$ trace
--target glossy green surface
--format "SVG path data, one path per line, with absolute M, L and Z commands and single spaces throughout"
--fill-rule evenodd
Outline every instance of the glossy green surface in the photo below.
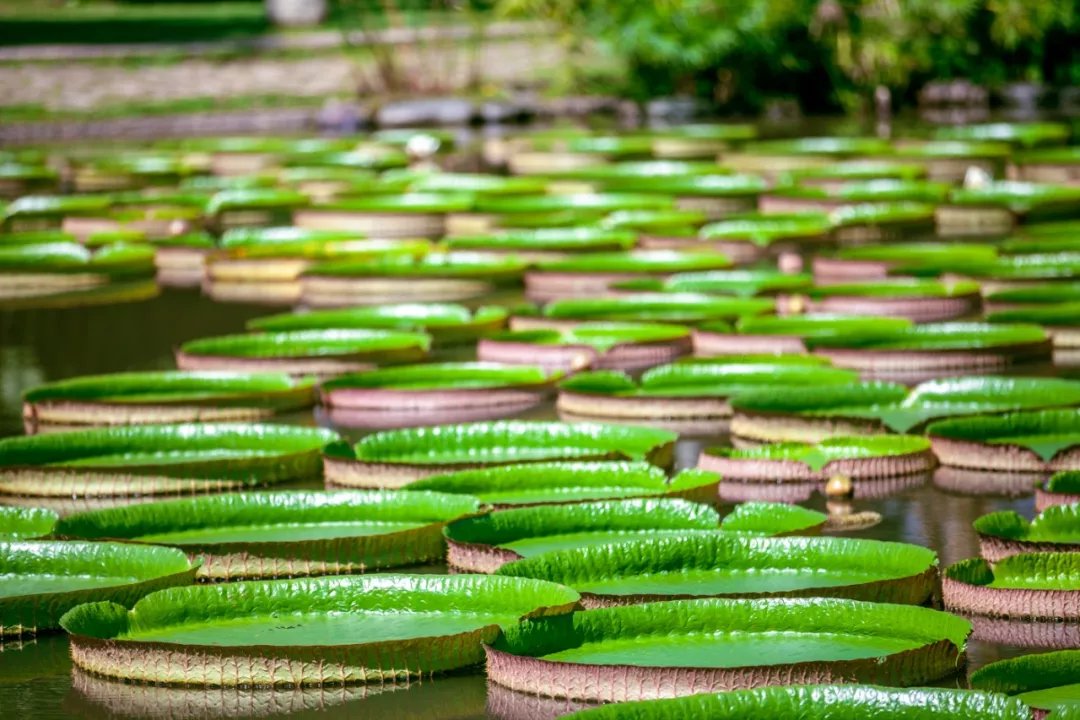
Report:
M 1080 409 L 1049 409 L 1012 413 L 995 416 L 983 416 L 942 420 L 931 424 L 926 430 L 929 435 L 950 439 L 994 445 L 1017 445 L 1033 452 L 1044 461 L 1050 461 L 1058 454 L 1080 443 Z
M 1080 554 L 1061 552 L 1023 553 L 1004 558 L 995 563 L 993 568 L 982 559 L 970 559 L 961 561 L 946 568 L 943 572 L 945 576 L 964 583 L 998 589 L 1021 590 L 1062 590 L 1069 591 L 1080 590 Z
M 930 442 L 922 436 L 889 436 L 841 437 L 828 438 L 814 445 L 807 445 L 799 443 L 781 443 L 745 449 L 713 448 L 706 451 L 711 454 L 742 460 L 791 461 L 803 463 L 817 472 L 830 462 L 845 459 L 859 459 L 896 456 L 924 452 L 930 449 Z
M 543 314 L 547 317 L 562 319 L 624 321 L 648 321 L 682 323 L 699 323 L 712 320 L 729 320 L 744 316 L 764 314 L 773 310 L 775 304 L 772 300 L 761 298 L 718 297 L 695 293 L 642 293 L 610 298 L 574 298 L 553 301 L 544 307 Z
M 432 363 L 384 368 L 367 372 L 345 375 L 323 383 L 321 387 L 324 392 L 354 389 L 377 389 L 418 391 L 448 389 L 469 389 L 476 390 L 528 386 L 541 386 L 559 377 L 536 366 L 508 366 L 495 363 L 463 362 L 459 363 Z
M 180 351 L 191 354 L 251 358 L 288 358 L 345 356 L 388 351 L 415 349 L 426 350 L 431 342 L 429 336 L 421 333 L 398 331 L 358 329 L 320 329 L 232 335 L 194 340 L 183 344 Z
M 157 372 L 119 373 L 107 375 L 87 376 L 54 382 L 32 388 L 23 394 L 24 402 L 62 401 L 66 400 L 118 404 L 160 404 L 191 403 L 217 405 L 242 404 L 256 406 L 282 405 L 300 407 L 312 403 L 315 381 L 307 379 L 294 379 L 282 373 L 248 373 L 163 371 Z

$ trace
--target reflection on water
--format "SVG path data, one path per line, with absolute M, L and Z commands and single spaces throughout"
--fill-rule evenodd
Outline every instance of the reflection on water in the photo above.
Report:
M 267 688 L 219 688 L 207 689 L 166 687 L 118 682 L 75 670 L 70 690 L 63 702 L 63 709 L 73 718 L 168 718 L 172 720 L 211 720 L 233 718 L 319 718 L 323 720 L 364 717 L 410 720 L 465 720 L 485 717 L 485 678 L 478 673 L 442 677 L 404 684 L 388 684 L 352 687 L 271 689 Z
M 565 702 L 516 697 L 494 690 L 485 693 L 485 678 L 478 673 L 415 683 L 409 687 L 358 688 L 322 690 L 201 691 L 129 685 L 71 673 L 66 637 L 52 636 L 21 644 L 0 646 L 0 716 L 31 719 L 83 717 L 106 718 L 272 717 L 477 718 L 484 716 L 546 718 L 570 710 Z M 19 393 L 35 384 L 82 374 L 173 367 L 172 349 L 180 343 L 199 337 L 241 332 L 247 319 L 273 312 L 262 306 L 214 303 L 192 290 L 166 289 L 160 297 L 119 305 L 69 309 L 0 311 L 0 436 L 23 432 Z M 939 553 L 943 565 L 978 554 L 978 542 L 970 524 L 982 514 L 1007 508 L 1031 516 L 1033 478 L 938 471 L 932 481 L 917 476 L 899 483 L 858 486 L 850 507 L 854 512 L 875 511 L 883 515 L 880 525 L 852 532 L 848 536 L 903 541 L 931 547 Z M 1038 646 L 1051 636 L 1080 645 L 1080 634 L 1070 628 L 1039 626 L 1039 635 L 1007 633 L 1014 629 L 999 623 L 982 623 L 979 634 L 994 641 L 971 643 L 970 668 L 1027 651 L 1017 645 Z M 693 466 L 702 446 L 728 444 L 728 437 L 718 435 L 680 442 L 676 450 L 676 467 Z M 332 418 L 320 411 L 295 414 L 277 421 L 331 425 Z M 799 501 L 824 511 L 825 499 L 812 488 L 801 488 Z M 521 415 L 533 419 L 555 419 L 551 402 Z M 731 487 L 728 499 L 749 499 L 750 487 Z M 87 501 L 64 500 L 61 512 L 87 508 Z M 340 428 L 344 435 L 355 442 L 365 431 Z M 94 505 L 133 500 L 93 500 Z M 443 571 L 437 566 L 423 570 Z

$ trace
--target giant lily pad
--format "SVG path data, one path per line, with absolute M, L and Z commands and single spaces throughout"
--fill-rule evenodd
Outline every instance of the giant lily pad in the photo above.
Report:
M 861 371 L 865 377 L 893 380 L 920 381 L 936 377 L 967 374 L 989 374 L 1050 360 L 1051 343 L 1044 329 L 1036 325 L 945 322 L 912 326 L 885 337 L 819 338 L 813 342 L 814 351 L 830 359 L 836 365 Z
M 128 610 L 112 603 L 89 603 L 65 615 L 61 623 L 72 636 L 72 657 L 77 666 L 101 675 L 155 683 L 214 686 L 257 685 L 338 685 L 402 680 L 474 665 L 483 659 L 482 643 L 493 641 L 501 629 L 523 618 L 568 612 L 577 600 L 577 593 L 552 583 L 483 576 L 366 575 L 203 585 L 153 593 Z
M 543 228 L 528 230 L 509 230 L 483 235 L 465 235 L 448 237 L 444 242 L 447 247 L 454 250 L 474 250 L 513 253 L 535 259 L 549 259 L 573 253 L 628 250 L 633 247 L 637 236 L 631 231 L 589 227 L 570 227 L 566 228 Z
M 559 460 L 647 460 L 661 466 L 670 465 L 675 434 L 661 430 L 612 424 L 511 421 L 497 421 L 383 431 L 367 436 L 354 447 L 341 444 L 330 446 L 323 461 L 327 483 L 357 487 L 397 487 L 424 477 L 459 470 L 517 463 Z
M 175 547 L 200 560 L 199 578 L 218 580 L 356 573 L 443 559 L 444 548 L 441 533 L 444 523 L 479 509 L 475 497 L 428 492 L 400 493 L 392 491 L 342 491 L 338 492 L 282 491 L 254 493 L 236 493 L 171 501 L 137 504 L 70 515 L 61 521 L 56 532 L 62 536 L 99 540 L 106 539 Z
M 1080 301 L 1048 305 L 1019 308 L 994 312 L 987 315 L 987 321 L 993 323 L 1030 323 L 1044 326 L 1053 338 L 1054 344 L 1057 348 L 1067 347 L 1071 348 L 1080 345 L 1080 333 L 1075 332 L 1080 323 Z
M 331 329 L 221 336 L 190 341 L 182 345 L 177 352 L 177 365 L 184 370 L 234 370 L 241 371 L 276 370 L 301 375 L 311 374 L 332 375 L 370 369 L 380 364 L 420 360 L 426 355 L 430 341 L 428 335 L 412 332 L 358 329 Z
M 1014 511 L 1008 510 L 995 512 L 980 517 L 972 524 L 980 538 L 980 555 L 989 562 L 994 563 L 1008 556 L 1028 552 L 1080 552 L 1080 504 L 1049 506 L 1030 521 Z
M 52 531 L 58 518 L 58 514 L 46 508 L 32 507 L 12 507 L 0 506 L 0 540 L 16 540 L 37 538 L 49 535 Z
M 443 493 L 474 495 L 486 504 L 499 508 L 508 507 L 584 502 L 611 499 L 673 497 L 708 503 L 715 502 L 717 477 L 709 473 L 681 472 L 669 480 L 661 469 L 646 462 L 553 461 L 502 465 L 429 476 L 403 486 L 407 490 L 428 490 Z
M 678 273 L 662 280 L 642 279 L 625 281 L 612 285 L 617 290 L 640 290 L 682 293 L 699 293 L 748 297 L 803 290 L 812 284 L 812 278 L 804 274 L 791 274 L 769 269 L 738 269 L 732 270 Z
M 883 159 L 866 159 L 845 161 L 819 167 L 798 169 L 784 174 L 780 177 L 780 184 L 819 185 L 829 185 L 839 182 L 877 180 L 881 179 L 904 180 L 922 180 L 927 174 L 926 164 L 915 162 L 902 162 Z
M 524 260 L 511 256 L 465 252 L 432 253 L 420 258 L 393 256 L 367 261 L 339 261 L 320 264 L 309 269 L 301 276 L 302 298 L 305 304 L 321 306 L 339 306 L 351 304 L 382 304 L 388 300 L 453 301 L 477 298 L 490 293 L 496 288 L 518 284 L 525 266 Z
M 880 179 L 852 180 L 827 186 L 817 185 L 805 185 L 782 187 L 772 190 L 762 203 L 765 208 L 783 210 L 827 208 L 850 204 L 888 202 L 941 203 L 948 195 L 951 186 L 944 183 L 924 180 Z
M 472 207 L 474 197 L 466 193 L 446 193 L 420 192 L 397 194 L 364 192 L 358 197 L 340 197 L 296 211 L 294 215 L 295 224 L 301 228 L 343 230 L 353 231 L 370 237 L 391 238 L 436 238 L 445 234 L 447 214 L 467 210 Z
M 536 195 L 532 196 L 478 199 L 474 209 L 479 212 L 503 215 L 528 214 L 554 212 L 566 210 L 579 211 L 586 211 L 604 214 L 621 210 L 648 209 L 666 209 L 672 207 L 673 201 L 670 197 L 643 193 L 584 193 L 560 195 Z
M 902 685 L 926 683 L 949 674 L 963 661 L 965 642 L 971 627 L 967 621 L 935 610 L 908 606 L 821 599 L 791 601 L 714 599 L 681 601 L 592 610 L 561 618 L 530 620 L 510 629 L 487 650 L 490 680 L 517 690 L 595 701 L 618 701 L 677 696 L 703 690 L 748 688 L 797 678 L 803 682 L 878 682 Z
M 704 226 L 700 232 L 700 237 L 705 240 L 716 241 L 749 243 L 764 247 L 785 242 L 798 243 L 823 239 L 832 230 L 832 224 L 827 214 L 810 212 L 794 214 L 759 214 L 739 216 Z
M 461 305 L 442 303 L 405 303 L 401 304 L 384 304 L 335 310 L 326 310 L 301 313 L 288 313 L 257 318 L 248 322 L 248 329 L 264 331 L 287 331 L 337 328 L 342 329 L 371 328 L 419 332 L 430 334 L 434 346 L 463 343 L 497 331 L 505 326 L 508 313 L 504 307 L 485 306 L 472 310 Z
M 544 318 L 561 321 L 581 321 L 590 320 L 663 322 L 697 324 L 708 321 L 728 321 L 744 316 L 766 314 L 774 309 L 773 300 L 761 298 L 718 297 L 695 293 L 641 293 L 612 297 L 597 297 L 557 300 L 545 306 L 543 312 Z
M 965 467 L 1010 472 L 1041 472 L 1080 469 L 1080 452 L 1076 447 L 1080 442 L 1080 409 L 1047 409 L 992 416 L 980 416 L 943 420 L 929 424 L 927 431 L 933 443 L 935 452 L 943 464 Z
M 711 448 L 704 451 L 699 459 L 699 467 L 719 473 L 724 479 L 773 483 L 788 481 L 800 482 L 823 481 L 835 475 L 841 475 L 854 479 L 872 479 L 929 472 L 936 463 L 927 439 L 915 436 L 890 435 L 884 436 L 840 437 L 827 438 L 816 444 L 782 443 L 747 449 Z
M 542 263 L 525 275 L 526 294 L 530 299 L 546 302 L 562 298 L 578 298 L 607 293 L 612 283 L 640 276 L 663 276 L 678 272 L 711 270 L 729 267 L 732 261 L 720 253 L 692 253 L 668 250 L 640 250 L 621 253 L 590 253 Z
M 1035 502 L 1035 511 L 1042 512 L 1055 505 L 1071 505 L 1075 503 L 1080 503 L 1080 471 L 1060 471 L 1055 473 L 1040 486 L 1036 489 Z
M 6 638 L 56 629 L 61 616 L 70 609 L 83 603 L 106 600 L 128 605 L 150 592 L 163 588 L 191 583 L 196 569 L 182 552 L 169 548 L 141 547 L 105 542 L 98 543 L 69 541 L 25 541 L 21 542 L 0 542 L 0 575 L 4 580 L 0 594 L 0 628 Z
M 765 315 L 745 316 L 738 319 L 734 329 L 722 323 L 704 323 L 694 333 L 695 351 L 702 355 L 723 355 L 761 352 L 774 354 L 799 355 L 807 353 L 814 338 L 845 337 L 855 338 L 868 337 L 889 337 L 910 326 L 912 321 L 904 318 L 817 314 L 780 316 Z
M 649 498 L 600 501 L 572 504 L 546 505 L 506 510 L 456 521 L 446 526 L 445 534 L 449 544 L 448 561 L 452 567 L 475 572 L 493 572 L 506 563 L 558 550 L 595 546 L 647 537 L 677 536 L 687 530 L 721 530 L 759 536 L 812 533 L 820 529 L 826 518 L 823 514 L 790 505 L 755 503 L 737 507 L 722 523 L 712 507 L 682 500 Z
M 832 284 L 811 288 L 788 300 L 792 309 L 813 313 L 904 317 L 917 322 L 937 322 L 966 318 L 978 314 L 982 305 L 980 287 L 976 282 L 966 281 L 948 283 L 925 279 L 893 278 L 861 282 Z
M 971 674 L 970 681 L 972 687 L 981 690 L 1005 693 L 1039 711 L 1055 711 L 1067 708 L 1072 709 L 1080 707 L 1080 684 L 1077 679 L 1080 668 L 1080 650 L 1063 650 L 1054 652 L 1033 654 L 999 661 L 985 666 Z
M 943 127 L 936 130 L 935 135 L 938 139 L 971 142 L 1003 142 L 1025 147 L 1062 144 L 1067 141 L 1070 133 L 1067 125 L 1050 122 L 1031 122 L 1017 123 L 998 122 L 994 123 L 972 124 Z
M 733 413 L 730 429 L 732 436 L 756 442 L 819 442 L 829 437 L 857 435 L 872 431 L 873 426 L 858 415 L 849 413 L 850 409 L 901 402 L 907 396 L 907 389 L 898 383 L 866 382 L 816 387 L 787 388 L 782 394 L 770 389 L 744 392 L 730 401 Z
M 154 271 L 154 249 L 146 245 L 114 243 L 93 251 L 74 242 L 50 242 L 21 245 L 0 246 L 0 275 L 12 282 L 17 282 L 20 274 L 26 276 L 22 281 L 36 283 L 42 282 L 42 276 L 55 276 L 55 282 L 70 284 L 72 278 L 65 279 L 61 276 L 87 274 L 105 279 L 119 279 L 152 275 Z
M 925 242 L 873 245 L 844 248 L 828 256 L 815 257 L 813 263 L 815 278 L 840 281 L 849 280 L 868 280 L 886 277 L 891 274 L 935 274 L 939 270 L 949 269 L 961 264 L 993 263 L 997 256 L 997 249 L 992 245 Z
M 802 720 L 863 720 L 870 717 L 888 717 L 894 720 L 965 720 L 976 717 L 992 720 L 1027 720 L 1031 711 L 1023 702 L 996 694 L 966 690 L 930 688 L 900 689 L 846 684 L 835 686 L 782 686 L 706 694 L 694 694 L 690 697 L 608 705 L 573 715 L 574 720 L 743 720 L 749 718 L 798 717 Z
M 314 382 L 308 378 L 299 380 L 277 373 L 248 374 L 220 372 L 181 372 L 165 371 L 122 373 L 80 377 L 36 386 L 23 394 L 23 417 L 32 428 L 40 424 L 129 424 L 218 420 L 247 420 L 268 417 L 277 412 L 309 407 L 315 400 Z
M 1001 559 L 992 566 L 985 560 L 978 558 L 963 560 L 948 567 L 943 571 L 942 596 L 946 609 L 983 616 L 1051 620 L 1079 620 L 1080 616 L 1075 599 L 1080 591 L 1080 554 L 1067 552 L 1036 552 L 1012 555 Z
M 273 425 L 220 423 L 214 424 L 148 425 L 101 428 L 0 439 L 0 492 L 21 495 L 62 496 L 105 496 L 226 490 L 318 476 L 320 450 L 338 436 L 329 430 Z
M 511 363 L 536 363 L 543 367 L 563 371 L 577 370 L 585 367 L 639 370 L 674 360 L 690 352 L 692 345 L 690 331 L 682 326 L 643 323 L 596 322 L 579 324 L 567 330 L 543 329 L 510 331 L 481 339 L 477 347 L 477 356 L 484 361 Z
M 731 416 L 729 399 L 749 390 L 769 389 L 780 394 L 787 388 L 814 385 L 847 384 L 858 380 L 858 376 L 850 371 L 813 364 L 775 362 L 743 362 L 736 356 L 728 362 L 709 362 L 679 363 L 657 367 L 645 373 L 637 383 L 621 372 L 605 371 L 578 374 L 561 383 L 557 406 L 560 411 L 578 417 L 651 419 L 660 421 L 726 418 Z
M 550 552 L 502 566 L 498 574 L 544 579 L 569 585 L 581 593 L 586 606 L 616 605 L 682 597 L 768 597 L 823 596 L 919 604 L 929 596 L 936 579 L 936 557 L 931 550 L 913 545 L 832 537 L 798 538 L 751 538 L 708 531 L 685 531 L 674 537 L 630 540 L 616 544 Z
M 546 398 L 561 375 L 533 365 L 506 365 L 478 362 L 407 365 L 342 376 L 321 385 L 323 404 L 331 408 L 331 416 L 335 423 L 353 427 L 388 427 L 428 425 L 454 421 L 491 419 L 508 416 L 536 406 Z

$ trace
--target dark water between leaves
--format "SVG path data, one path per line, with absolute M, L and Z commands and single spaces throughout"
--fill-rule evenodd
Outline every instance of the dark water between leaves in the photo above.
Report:
M 0 717 L 30 720 L 53 718 L 165 718 L 244 717 L 343 718 L 347 717 L 456 719 L 493 717 L 550 718 L 568 710 L 566 702 L 527 698 L 487 686 L 479 672 L 416 682 L 409 686 L 342 688 L 319 690 L 197 690 L 125 685 L 72 672 L 65 636 L 55 634 L 25 643 L 0 644 Z M 243 331 L 245 320 L 281 309 L 211 302 L 194 291 L 165 291 L 160 297 L 142 302 L 98 307 L 0 312 L 0 436 L 22 434 L 20 392 L 38 383 L 91 373 L 173 368 L 172 349 L 193 338 Z M 943 566 L 979 553 L 971 522 L 986 513 L 1007 508 L 1031 516 L 1032 498 L 975 497 L 946 492 L 930 481 L 890 497 L 853 501 L 853 510 L 875 510 L 883 515 L 883 523 L 851 536 L 915 543 L 937 550 Z M 969 669 L 1029 650 L 974 641 L 969 644 Z M 680 444 L 678 455 L 682 464 L 692 464 L 701 441 Z M 824 510 L 826 502 L 816 495 L 806 504 Z M 555 417 L 550 406 L 528 417 Z M 963 674 L 943 684 L 964 685 Z M 704 438 L 705 443 L 719 444 L 723 438 Z M 345 431 L 354 440 L 359 434 Z M 313 422 L 310 415 L 299 421 Z

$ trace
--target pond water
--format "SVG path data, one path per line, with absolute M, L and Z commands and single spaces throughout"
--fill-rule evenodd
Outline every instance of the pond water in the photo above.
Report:
M 316 690 L 196 690 L 127 685 L 72 672 L 65 636 L 56 634 L 25 643 L 0 644 L 0 716 L 30 720 L 53 718 L 353 717 L 457 719 L 493 717 L 549 718 L 567 710 L 566 702 L 528 698 L 497 688 L 488 689 L 481 673 L 470 673 L 424 681 L 407 687 L 343 688 Z M 0 312 L 0 435 L 22 434 L 20 392 L 38 383 L 89 373 L 171 368 L 173 347 L 194 338 L 242 331 L 247 320 L 279 309 L 238 304 L 214 303 L 194 291 L 164 290 L 159 297 L 140 302 L 84 308 Z M 978 554 L 978 541 L 970 525 L 979 516 L 996 510 L 1013 509 L 1030 517 L 1032 498 L 976 497 L 951 494 L 930 480 L 884 499 L 853 500 L 853 510 L 875 510 L 883 516 L 882 524 L 850 535 L 920 544 L 938 551 L 943 565 Z M 969 646 L 969 669 L 1026 651 L 1022 648 L 974 641 Z M 692 464 L 702 443 L 721 444 L 723 437 L 681 442 L 677 454 L 681 465 Z M 529 417 L 554 418 L 552 406 L 529 412 Z M 824 510 L 826 502 L 817 495 L 806 504 Z M 963 685 L 962 675 L 944 683 Z M 310 424 L 313 415 L 293 419 Z M 343 432 L 353 440 L 359 433 Z

